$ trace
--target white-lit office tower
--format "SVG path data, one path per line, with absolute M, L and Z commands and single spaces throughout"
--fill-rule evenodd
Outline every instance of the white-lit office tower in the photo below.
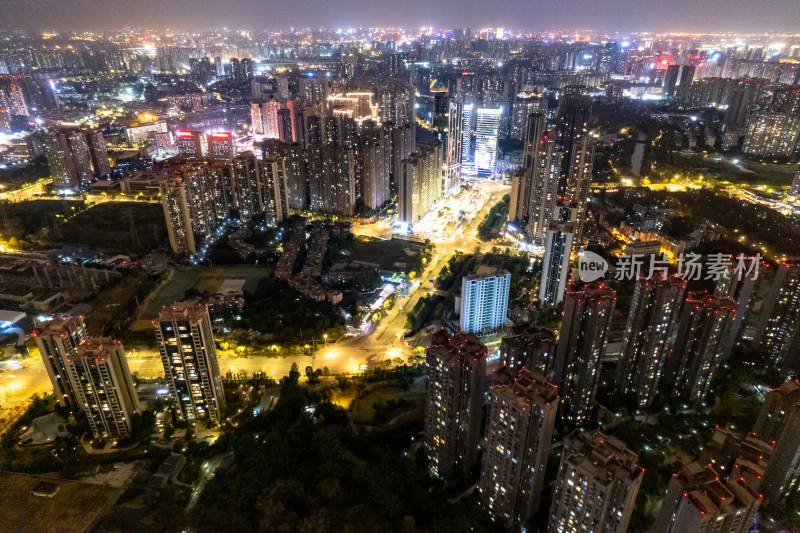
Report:
M 674 346 L 667 363 L 667 382 L 676 396 L 686 398 L 692 401 L 702 401 L 709 391 L 722 361 L 728 358 L 725 352 L 725 334 L 734 316 L 736 304 L 728 298 L 718 298 L 708 295 L 689 293 L 683 305 Z
M 78 405 L 84 411 L 95 438 L 125 438 L 130 436 L 132 416 L 140 410 L 138 396 L 133 383 L 123 347 L 119 341 L 106 337 L 90 338 L 78 346 L 76 354 L 66 360 L 66 370 L 70 385 Z
M 554 213 L 558 198 L 558 190 L 561 155 L 554 140 L 547 137 L 545 118 L 542 114 L 529 115 L 523 155 L 523 163 L 521 171 L 513 177 L 509 215 L 510 220 L 525 226 L 528 239 L 533 243 L 544 245 L 547 230 Z
M 800 366 L 800 259 L 792 258 L 781 262 L 774 279 L 765 299 L 756 333 L 756 342 L 760 342 L 761 349 L 773 364 L 784 370 L 792 370 Z
M 563 301 L 564 293 L 568 276 L 570 259 L 575 228 L 575 219 L 578 211 L 574 205 L 567 204 L 556 206 L 553 218 L 550 222 L 545 235 L 545 248 L 539 294 L 539 303 L 545 307 L 553 307 Z
M 508 526 L 526 523 L 538 509 L 550 449 L 558 402 L 557 389 L 543 374 L 523 368 L 516 373 L 504 365 L 494 374 L 489 393 L 489 403 L 480 481 L 478 487 L 481 498 L 493 517 Z
M 485 387 L 487 348 L 472 334 L 460 333 L 451 336 L 445 329 L 432 333 L 431 344 L 426 351 L 426 373 L 427 389 L 426 393 L 424 449 L 429 460 L 431 473 L 448 483 L 464 478 L 476 464 L 480 439 L 482 411 Z
M 221 377 L 216 354 L 212 328 L 207 306 L 193 302 L 178 302 L 162 309 L 153 325 L 171 397 L 175 400 L 180 418 L 184 420 L 207 420 L 218 422 L 225 400 Z
M 554 382 L 560 387 L 561 409 L 566 419 L 578 425 L 589 418 L 592 411 L 606 346 L 611 317 L 615 306 L 616 292 L 602 283 L 573 283 L 569 285 L 565 295 L 564 313 L 556 351 Z
M 626 393 L 630 392 L 635 395 L 637 406 L 644 407 L 651 405 L 657 393 L 666 362 L 674 345 L 680 319 L 680 313 L 687 282 L 675 276 L 664 279 L 659 274 L 651 278 L 641 277 L 637 280 L 633 294 L 623 340 L 622 350 L 618 366 L 617 382 L 619 390 Z
M 741 276 L 730 266 L 724 272 L 715 285 L 714 295 L 718 298 L 728 297 L 738 304 L 737 305 L 734 315 L 725 334 L 723 353 L 725 357 L 723 364 L 734 348 L 740 344 L 746 320 L 757 296 L 760 278 L 743 272 Z
M 758 493 L 747 487 L 744 478 L 730 480 L 726 483 L 717 471 L 710 465 L 702 465 L 697 462 L 693 462 L 682 467 L 681 471 L 671 478 L 658 516 L 650 532 L 655 533 L 709 532 L 748 533 L 752 526 L 762 499 Z
M 482 265 L 475 273 L 462 277 L 459 326 L 461 330 L 468 333 L 483 334 L 499 330 L 505 323 L 507 319 L 508 304 L 511 276 L 508 271 Z
M 524 367 L 532 371 L 537 371 L 552 380 L 556 347 L 556 338 L 553 332 L 545 328 L 526 323 L 511 326 L 506 336 L 501 339 L 500 348 L 500 360 L 501 364 L 509 367 L 512 371 L 516 371 Z
M 440 145 L 434 144 L 417 150 L 401 163 L 401 173 L 398 180 L 398 219 L 412 226 L 420 221 L 429 211 L 435 202 L 442 197 L 441 180 L 442 165 Z
M 67 359 L 76 355 L 78 346 L 88 338 L 82 316 L 75 316 L 68 318 L 55 318 L 38 326 L 33 335 L 49 378 L 53 387 L 54 393 L 60 405 L 74 408 L 78 406 L 68 381 L 66 366 Z
M 347 148 L 330 145 L 315 144 L 309 147 L 307 152 L 308 170 L 308 178 L 310 197 L 310 210 L 337 215 L 351 216 L 354 214 L 356 198 L 355 169 L 355 162 L 353 150 Z
M 478 175 L 485 176 L 490 176 L 494 174 L 497 157 L 497 143 L 501 119 L 503 115 L 503 107 L 478 107 L 477 112 L 475 135 L 475 170 Z
M 626 447 L 625 443 L 615 437 L 605 435 L 599 431 L 585 432 L 577 430 L 565 438 L 547 529 L 547 533 L 581 533 L 589 531 L 600 533 L 621 533 L 627 530 L 645 470 L 638 465 L 638 455 Z
M 252 132 L 254 136 L 263 137 L 268 139 L 275 138 L 279 138 L 278 119 L 278 111 L 280 107 L 279 103 L 275 100 L 259 100 L 251 102 L 251 112 Z
M 463 105 L 462 118 L 461 141 L 461 170 L 462 174 L 473 175 L 476 173 L 475 162 L 475 145 L 473 137 L 477 115 L 477 106 L 473 103 L 466 103 Z

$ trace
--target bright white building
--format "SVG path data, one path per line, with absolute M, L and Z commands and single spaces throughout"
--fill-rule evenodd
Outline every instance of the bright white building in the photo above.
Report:
M 477 174 L 482 175 L 490 175 L 494 173 L 497 156 L 497 148 L 498 134 L 503 111 L 503 107 L 493 108 L 479 107 L 477 110 L 476 131 L 475 152 L 475 169 Z
M 460 329 L 465 332 L 478 334 L 487 333 L 497 330 L 506 322 L 511 275 L 508 271 L 486 266 L 481 266 L 476 273 L 462 277 L 462 289 L 460 303 Z

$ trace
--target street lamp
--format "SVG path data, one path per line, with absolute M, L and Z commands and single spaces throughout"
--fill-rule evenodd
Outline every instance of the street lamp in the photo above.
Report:
M 324 337 L 325 345 L 327 345 L 327 339 L 328 335 L 326 334 L 324 334 L 323 337 Z

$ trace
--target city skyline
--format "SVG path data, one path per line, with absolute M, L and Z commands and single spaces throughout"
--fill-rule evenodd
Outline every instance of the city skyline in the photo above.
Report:
M 683 0 L 668 2 L 619 0 L 610 4 L 588 0 L 571 0 L 550 5 L 519 3 L 513 0 L 501 0 L 489 6 L 482 1 L 429 3 L 415 0 L 401 4 L 384 0 L 378 2 L 361 0 L 342 6 L 332 3 L 303 2 L 288 4 L 276 1 L 236 0 L 222 4 L 212 0 L 184 0 L 155 4 L 145 0 L 122 0 L 111 3 L 93 0 L 66 3 L 55 0 L 20 2 L 5 0 L 0 29 L 14 29 L 72 31 L 100 31 L 120 28 L 119 20 L 126 20 L 124 26 L 189 31 L 217 28 L 281 31 L 306 27 L 362 28 L 373 27 L 401 28 L 461 26 L 476 29 L 483 27 L 505 27 L 524 32 L 564 31 L 581 33 L 594 31 L 675 33 L 686 32 L 792 33 L 800 21 L 797 2 L 773 0 L 762 2 L 713 0 L 700 3 Z M 531 24 L 520 24 L 526 18 L 531 18 Z M 691 21 L 684 15 L 691 12 Z

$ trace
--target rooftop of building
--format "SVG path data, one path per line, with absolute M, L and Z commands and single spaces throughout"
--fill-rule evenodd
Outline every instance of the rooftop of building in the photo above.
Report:
M 476 271 L 463 277 L 467 280 L 478 279 L 482 279 L 490 277 L 501 277 L 510 273 L 506 270 L 498 267 L 483 264 L 478 267 Z
M 642 477 L 644 470 L 638 464 L 638 455 L 626 447 L 626 443 L 615 437 L 606 435 L 597 430 L 590 432 L 577 431 L 567 437 L 569 460 L 575 465 L 590 473 L 595 481 L 608 485 L 616 478 L 627 478 L 634 480 Z
M 494 373 L 491 388 L 495 394 L 504 394 L 513 395 L 513 400 L 523 408 L 531 404 L 541 406 L 548 405 L 558 399 L 557 392 L 557 386 L 548 380 L 544 375 L 537 371 L 524 368 L 515 373 L 507 366 L 503 366 Z
M 471 356 L 475 358 L 485 358 L 487 354 L 487 347 L 474 334 L 461 332 L 455 334 L 451 334 L 443 328 L 432 333 L 431 344 L 428 348 L 429 351 L 437 353 L 437 355 L 454 357 Z
M 77 358 L 105 358 L 109 356 L 111 351 L 116 350 L 117 346 L 121 344 L 120 341 L 113 339 L 110 337 L 90 337 L 78 346 L 77 351 Z
M 181 302 L 176 302 L 169 306 L 164 306 L 159 313 L 159 320 L 170 320 L 178 318 L 187 319 L 199 319 L 207 313 L 207 305 L 194 301 L 185 301 Z

